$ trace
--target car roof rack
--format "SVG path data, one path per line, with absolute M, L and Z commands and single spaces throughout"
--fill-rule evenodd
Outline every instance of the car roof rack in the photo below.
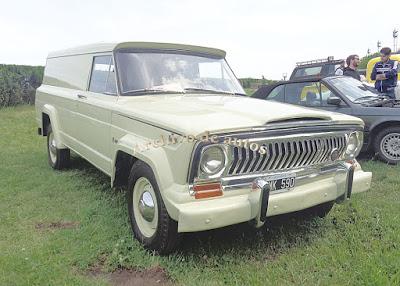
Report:
M 296 65 L 297 67 L 309 65 L 325 63 L 341 63 L 345 60 L 334 60 L 334 58 L 333 56 L 329 56 L 329 57 L 322 59 L 311 60 L 307 61 L 297 62 Z

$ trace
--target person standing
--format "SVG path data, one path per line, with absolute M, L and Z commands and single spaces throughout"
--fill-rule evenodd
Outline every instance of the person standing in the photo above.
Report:
M 397 84 L 398 72 L 398 62 L 390 59 L 391 51 L 390 47 L 385 47 L 380 50 L 381 61 L 377 62 L 374 67 L 371 74 L 371 79 L 375 81 L 375 88 L 379 93 L 383 93 L 394 99 L 395 97 L 395 88 Z
M 345 76 L 349 76 L 360 81 L 361 81 L 361 79 L 360 75 L 357 70 L 358 64 L 359 66 L 359 60 L 360 62 L 359 56 L 354 54 L 347 57 L 346 61 L 347 67 L 344 68 L 343 75 Z
M 345 61 L 341 62 L 340 66 L 335 70 L 335 75 L 343 75 L 344 67 L 345 69 L 345 62 L 343 62 Z

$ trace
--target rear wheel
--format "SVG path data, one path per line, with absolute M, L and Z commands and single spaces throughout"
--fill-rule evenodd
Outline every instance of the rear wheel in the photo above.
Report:
M 132 167 L 128 184 L 127 199 L 128 209 L 132 230 L 134 235 L 147 249 L 156 251 L 160 254 L 167 254 L 174 250 L 178 245 L 180 240 L 180 236 L 177 231 L 177 222 L 171 219 L 167 211 L 161 196 L 155 177 L 151 168 L 145 163 L 141 161 L 136 161 Z
M 54 133 L 50 124 L 49 124 L 47 128 L 47 145 L 48 161 L 50 166 L 54 169 L 60 170 L 65 168 L 68 167 L 70 159 L 70 150 L 68 149 L 58 149 L 56 140 L 54 136 Z
M 394 127 L 389 127 L 384 129 L 377 134 L 374 144 L 374 148 L 375 152 L 381 160 L 390 164 L 396 164 L 400 162 L 400 127 L 396 126 L 392 126 Z

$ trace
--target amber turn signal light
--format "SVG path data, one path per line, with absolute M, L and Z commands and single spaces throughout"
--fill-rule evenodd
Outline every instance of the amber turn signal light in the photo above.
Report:
M 222 196 L 223 193 L 222 192 L 221 183 L 207 183 L 205 184 L 194 185 L 193 188 L 193 189 L 195 196 L 196 199 L 200 199 L 207 198 L 211 197 Z

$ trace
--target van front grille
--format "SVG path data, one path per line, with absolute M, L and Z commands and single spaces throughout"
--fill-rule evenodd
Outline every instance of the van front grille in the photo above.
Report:
M 228 172 L 229 175 L 237 175 L 257 173 L 262 173 L 271 171 L 282 170 L 305 167 L 332 162 L 331 156 L 332 152 L 336 149 L 341 157 L 346 148 L 346 134 L 320 135 L 317 137 L 298 137 L 270 139 L 264 141 L 256 142 L 260 145 L 264 146 L 267 151 L 266 154 L 262 154 L 258 151 L 253 151 L 248 148 L 235 146 L 233 149 L 233 160 Z

